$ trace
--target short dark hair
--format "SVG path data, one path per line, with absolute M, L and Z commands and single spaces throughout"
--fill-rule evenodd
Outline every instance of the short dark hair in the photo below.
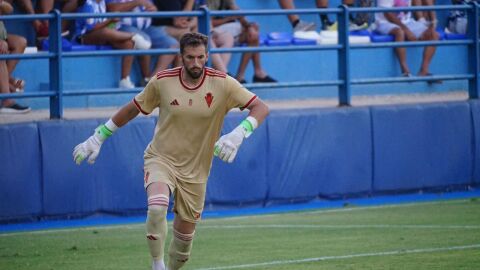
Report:
M 183 35 L 180 40 L 180 53 L 183 54 L 185 47 L 189 46 L 194 47 L 201 46 L 199 45 L 204 45 L 206 50 L 207 50 L 208 46 L 208 37 L 205 35 L 200 33 L 194 32 L 190 32 Z

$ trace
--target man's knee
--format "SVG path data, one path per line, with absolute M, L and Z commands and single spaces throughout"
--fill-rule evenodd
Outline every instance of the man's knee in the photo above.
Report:
M 405 41 L 405 33 L 402 29 L 397 27 L 398 28 L 395 28 L 389 33 L 394 36 L 396 42 L 397 41 Z

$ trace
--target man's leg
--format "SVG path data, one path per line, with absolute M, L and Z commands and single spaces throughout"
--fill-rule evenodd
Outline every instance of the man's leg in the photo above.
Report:
M 293 3 L 293 0 L 278 0 L 279 4 L 282 9 L 295 9 L 295 7 Z M 292 25 L 292 27 L 295 27 L 294 23 L 297 22 L 298 24 L 299 20 L 299 16 L 295 14 L 291 14 L 287 15 L 289 20 Z
M 165 270 L 164 261 L 164 248 L 168 229 L 166 216 L 169 202 L 169 188 L 165 183 L 155 182 L 147 186 L 148 208 L 146 224 L 146 236 L 151 256 L 153 261 L 152 266 L 152 270 Z
M 419 75 L 422 76 L 430 75 L 429 71 L 429 67 L 431 60 L 435 54 L 436 48 L 435 46 L 426 46 L 423 53 L 423 58 L 420 71 L 419 70 Z M 439 39 L 438 34 L 433 27 L 430 27 L 421 35 L 419 39 L 422 40 L 428 41 L 433 40 L 437 40 Z
M 11 54 L 20 54 L 24 53 L 27 43 L 26 39 L 24 37 L 12 34 L 8 34 L 8 38 L 7 41 L 9 50 Z M 17 63 L 18 63 L 19 59 L 13 59 L 7 61 L 7 66 L 9 74 L 11 74 L 15 68 Z
M 403 75 L 405 76 L 409 76 L 410 74 L 410 70 L 409 70 L 406 58 L 406 49 L 403 47 L 396 47 L 395 50 L 396 55 L 398 59 L 401 69 Z M 390 35 L 394 35 L 395 41 L 397 42 L 401 42 L 405 41 L 405 34 L 403 30 L 398 27 L 392 29 L 389 33 Z
M 165 48 L 169 48 L 174 49 L 179 47 L 178 42 L 175 38 L 169 35 L 165 30 L 166 27 L 160 26 L 151 26 L 145 29 L 145 33 L 149 36 L 152 42 L 152 48 L 156 49 Z M 155 76 L 157 72 L 164 70 L 170 67 L 170 65 L 174 62 L 176 55 L 174 54 L 163 54 L 159 55 L 154 69 L 152 72 L 151 76 Z
M 301 21 L 298 15 L 294 14 L 288 14 L 287 17 L 291 24 L 294 31 L 311 31 L 315 30 L 315 26 L 316 27 L 314 23 Z M 282 9 L 295 9 L 294 5 L 293 0 L 278 0 L 279 4 L 280 5 Z
M 188 260 L 190 256 L 196 224 L 185 221 L 176 216 L 174 220 L 173 229 L 173 234 L 171 242 L 169 248 L 169 252 L 168 270 L 176 270 L 181 268 Z
M 210 60 L 211 58 L 212 65 L 214 68 L 220 71 L 227 73 L 228 71 L 228 69 L 223 62 L 223 60 L 220 55 L 221 54 L 216 53 L 212 53 L 210 54 L 209 55 Z M 211 40 L 210 41 L 210 48 L 217 48 L 215 44 L 215 41 Z
M 214 31 L 212 38 L 217 48 L 231 48 L 234 46 L 235 40 L 232 34 L 226 31 L 223 31 L 219 33 Z M 225 65 L 227 68 L 231 58 L 231 53 L 221 53 L 220 56 L 224 65 Z
M 326 30 L 326 29 L 334 23 L 329 20 L 328 14 L 320 14 L 320 18 L 322 25 L 322 29 Z M 316 4 L 317 8 L 328 8 L 328 0 L 316 0 Z
M 8 72 L 6 62 L 5 60 L 0 60 L 0 93 L 5 94 L 6 94 L 10 93 L 9 86 Z M 7 107 L 13 105 L 15 102 L 11 99 L 4 99 L 1 104 L 2 106 L 6 106 Z M 0 42 L 5 42 L 2 40 L 0 40 Z
M 85 35 L 84 34 L 83 42 L 86 44 L 91 44 L 100 45 L 109 44 L 113 47 L 117 49 L 134 49 L 134 43 L 132 39 L 134 34 L 126 32 L 119 31 L 115 29 L 105 28 L 92 31 Z M 129 76 L 134 59 L 133 55 L 122 56 L 121 79 L 127 79 L 128 75 Z M 133 88 L 133 86 L 128 88 Z

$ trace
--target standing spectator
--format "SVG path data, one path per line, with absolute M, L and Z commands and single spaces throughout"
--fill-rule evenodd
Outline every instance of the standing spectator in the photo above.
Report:
M 12 60 L 0 60 L 0 93 L 7 94 L 13 92 L 23 91 L 25 83 L 23 80 L 13 78 L 12 73 L 18 61 L 16 58 Z M 0 21 L 0 54 L 10 54 L 8 53 L 20 54 L 24 52 L 26 45 L 26 39 L 20 36 L 8 34 L 6 29 L 2 21 Z M 11 99 L 3 99 L 0 108 L 0 113 L 25 113 L 30 111 L 29 107 L 20 105 Z M 6 1 L 0 0 L 0 15 L 11 13 L 13 9 L 11 5 Z
M 173 235 L 168 250 L 168 270 L 176 270 L 182 268 L 190 257 L 196 226 L 200 221 L 204 206 L 208 177 L 214 155 L 226 162 L 233 162 L 242 143 L 267 117 L 269 109 L 262 101 L 232 78 L 224 73 L 205 67 L 208 56 L 208 36 L 196 33 L 186 33 L 180 41 L 180 52 L 184 66 L 159 73 L 157 77 L 152 79 L 141 93 L 117 112 L 107 123 L 100 125 L 88 139 L 74 148 L 73 157 L 77 165 L 87 158 L 89 163 L 94 163 L 104 141 L 118 129 L 136 117 L 140 113 L 149 114 L 158 107 L 160 114 L 153 139 L 146 149 L 144 156 L 144 181 L 138 178 L 139 184 L 143 183 L 146 190 L 148 206 L 146 225 L 146 237 L 152 259 L 152 270 L 165 270 L 164 259 L 164 248 L 167 237 L 168 226 L 166 217 L 169 201 L 173 199 L 174 207 Z M 249 115 L 235 129 L 219 138 L 225 116 L 232 108 L 248 109 Z
M 141 35 L 146 40 L 152 44 L 152 48 L 174 48 L 178 47 L 178 42 L 173 38 L 167 34 L 161 29 L 151 27 L 151 17 L 136 17 L 134 18 L 123 18 L 121 21 L 119 30 L 122 31 Z M 149 0 L 106 0 L 107 10 L 109 12 L 156 12 L 157 10 L 156 6 Z M 143 55 L 138 56 L 139 60 L 142 79 L 140 82 L 140 86 L 145 86 L 150 79 L 150 77 L 159 71 L 165 69 L 173 62 L 175 55 L 160 55 L 158 61 L 160 64 L 159 70 L 155 70 L 153 74 L 150 71 L 150 55 Z
M 428 26 L 421 22 L 415 21 L 412 17 L 411 12 L 386 12 L 384 13 L 375 13 L 376 23 L 376 31 L 385 35 L 389 34 L 394 36 L 397 42 L 407 41 L 428 40 L 439 40 L 438 34 L 435 30 L 432 24 Z M 426 46 L 423 55 L 423 59 L 420 70 L 418 73 L 419 76 L 429 76 L 433 75 L 429 71 L 429 66 L 437 47 L 431 46 Z M 407 77 L 411 76 L 410 70 L 407 64 L 406 57 L 406 49 L 404 48 L 396 47 L 395 51 L 400 64 L 401 71 L 403 76 Z M 387 8 L 396 7 L 407 7 L 411 6 L 411 0 L 378 0 L 378 6 Z M 427 83 L 441 83 L 441 81 L 436 80 L 432 80 Z
M 259 26 L 255 23 L 247 21 L 244 16 L 232 16 L 230 17 L 216 17 L 212 18 L 212 24 L 213 28 L 212 33 L 212 40 L 216 47 L 225 48 L 230 48 L 237 44 L 245 43 L 249 46 L 254 47 L 259 47 Z M 252 60 L 254 68 L 254 75 L 252 81 L 256 83 L 263 83 L 278 82 L 266 74 L 261 65 L 260 54 L 259 52 L 248 53 L 243 53 L 236 76 L 237 80 L 242 83 L 246 83 L 245 76 L 245 71 L 250 60 Z M 239 9 L 234 0 L 208 0 L 207 4 L 210 10 L 237 10 Z M 231 53 L 222 53 L 221 57 L 224 66 L 228 67 L 231 57 Z M 214 62 L 214 67 L 216 67 Z
M 117 49 L 150 49 L 151 43 L 139 34 L 133 33 L 123 32 L 116 29 L 116 22 L 120 21 L 116 19 L 96 18 L 84 18 L 76 20 L 76 32 L 74 40 L 80 44 L 103 45 L 107 44 Z M 133 62 L 133 56 L 130 55 L 122 57 L 121 78 L 119 84 L 119 88 L 134 88 L 135 86 L 131 81 L 129 76 Z M 84 13 L 101 14 L 106 13 L 106 5 L 104 0 L 87 0 L 78 7 L 77 12 Z

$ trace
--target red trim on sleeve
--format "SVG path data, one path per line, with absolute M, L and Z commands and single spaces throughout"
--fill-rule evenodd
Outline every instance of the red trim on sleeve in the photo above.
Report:
M 134 97 L 133 100 L 134 104 L 141 113 L 145 115 L 149 115 L 151 113 L 148 113 L 143 110 L 142 109 L 135 99 Z
M 243 107 L 240 107 L 240 111 L 241 109 L 242 111 L 250 105 L 257 97 L 255 94 Z

